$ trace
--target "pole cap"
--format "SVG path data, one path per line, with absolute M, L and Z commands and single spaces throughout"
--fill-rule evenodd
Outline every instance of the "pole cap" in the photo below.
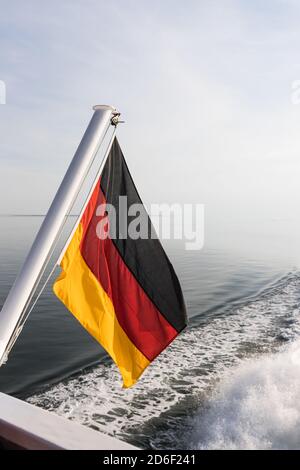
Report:
M 116 108 L 114 106 L 108 105 L 95 105 L 94 107 L 93 105 L 93 110 L 97 111 L 98 110 L 103 110 L 103 111 L 107 110 L 111 110 L 112 112 L 116 112 Z

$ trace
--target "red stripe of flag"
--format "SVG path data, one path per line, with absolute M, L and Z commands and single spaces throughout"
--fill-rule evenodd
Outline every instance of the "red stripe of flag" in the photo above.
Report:
M 90 214 L 93 209 L 93 214 L 91 218 L 87 217 L 83 222 L 85 234 L 81 244 L 81 253 L 88 266 L 112 300 L 119 323 L 129 338 L 140 351 L 151 361 L 179 334 L 158 310 L 142 288 L 123 260 L 114 244 L 110 238 L 103 240 L 99 239 L 96 232 L 96 228 L 100 218 L 96 216 L 96 207 L 107 202 L 98 184 L 90 201 L 91 206 L 85 212 Z M 95 206 L 96 196 L 98 201 Z

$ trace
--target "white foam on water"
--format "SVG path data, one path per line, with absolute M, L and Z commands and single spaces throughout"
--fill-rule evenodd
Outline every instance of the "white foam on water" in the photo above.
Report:
M 78 376 L 62 382 L 42 393 L 30 397 L 27 401 L 109 434 L 127 438 L 133 433 L 136 439 L 145 433 L 143 426 L 153 418 L 162 419 L 162 413 L 167 413 L 184 400 L 191 398 L 196 402 L 203 403 L 203 396 L 207 400 L 218 382 L 233 368 L 240 364 L 254 377 L 251 367 L 261 367 L 261 378 L 266 373 L 263 368 L 268 367 L 270 377 L 272 359 L 255 359 L 253 365 L 243 365 L 245 357 L 266 353 L 278 348 L 277 338 L 290 341 L 298 336 L 300 329 L 299 306 L 299 296 L 300 278 L 296 277 L 269 295 L 235 309 L 230 314 L 208 319 L 205 325 L 188 329 L 182 334 L 154 361 L 136 386 L 131 389 L 122 390 L 120 377 L 115 366 L 109 362 L 103 362 L 92 370 L 87 371 Z M 227 393 L 226 400 L 234 401 L 238 407 L 238 397 L 242 395 L 237 383 L 230 396 L 230 385 L 224 385 L 223 392 L 211 402 L 211 409 L 200 418 L 208 422 L 206 426 L 216 427 L 220 430 L 220 434 L 211 434 L 209 440 L 203 431 L 201 422 L 197 421 L 194 427 L 197 437 L 195 445 L 201 447 L 201 440 L 205 441 L 205 446 L 221 445 L 222 425 L 224 419 L 234 424 L 230 406 L 221 416 L 223 393 Z M 152 446 L 158 448 L 163 445 L 164 436 L 155 431 L 149 440 Z M 178 432 L 178 442 L 173 445 L 182 447 L 180 416 L 174 420 L 174 412 L 172 419 Z M 268 381 L 256 385 L 263 391 L 260 397 L 261 403 L 269 401 L 264 394 L 271 392 L 267 388 Z M 290 372 L 289 386 L 290 390 L 286 389 L 286 396 L 298 393 L 292 390 L 294 386 L 298 389 L 298 381 L 292 383 L 292 368 Z M 248 402 L 255 401 L 255 386 Z M 244 375 L 245 385 L 248 379 Z
M 300 449 L 300 341 L 298 340 L 281 352 L 256 360 L 245 361 L 227 375 L 221 382 L 209 402 L 205 404 L 205 408 L 196 419 L 194 424 L 195 436 L 192 448 L 209 449 Z

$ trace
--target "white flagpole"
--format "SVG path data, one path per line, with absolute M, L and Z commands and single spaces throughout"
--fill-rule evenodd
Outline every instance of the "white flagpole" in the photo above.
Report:
M 111 136 L 110 141 L 106 150 L 102 161 L 97 172 L 92 185 L 83 205 L 79 215 L 64 246 L 61 251 L 57 261 L 55 265 L 60 265 L 61 262 L 69 245 L 78 226 L 81 220 L 87 206 L 93 193 L 98 182 L 104 167 L 114 141 L 116 132 L 116 126 Z
M 5 362 L 9 351 L 19 333 L 18 323 L 35 291 L 46 266 L 53 248 L 64 224 L 66 217 L 74 202 L 91 165 L 109 127 L 118 113 L 112 106 L 99 105 L 94 107 L 94 114 L 79 145 L 45 218 L 22 267 L 9 293 L 0 313 L 0 366 Z

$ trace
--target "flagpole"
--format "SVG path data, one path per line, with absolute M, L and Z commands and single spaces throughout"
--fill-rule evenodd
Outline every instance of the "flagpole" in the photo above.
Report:
M 104 167 L 114 141 L 116 133 L 116 126 L 110 138 L 110 141 L 106 150 L 102 161 L 98 169 L 92 185 L 89 192 L 86 197 L 85 201 L 82 207 L 79 215 L 63 247 L 57 260 L 56 265 L 60 265 L 61 262 L 69 245 L 78 226 L 81 220 L 87 206 L 98 182 Z
M 0 365 L 6 362 L 7 356 L 22 327 L 18 325 L 20 319 L 26 310 L 49 260 L 49 256 L 65 222 L 67 216 L 77 196 L 83 182 L 110 125 L 115 124 L 115 120 L 119 113 L 112 106 L 100 105 L 94 107 L 94 113 L 82 139 L 59 188 L 21 269 L 9 293 L 0 313 Z

